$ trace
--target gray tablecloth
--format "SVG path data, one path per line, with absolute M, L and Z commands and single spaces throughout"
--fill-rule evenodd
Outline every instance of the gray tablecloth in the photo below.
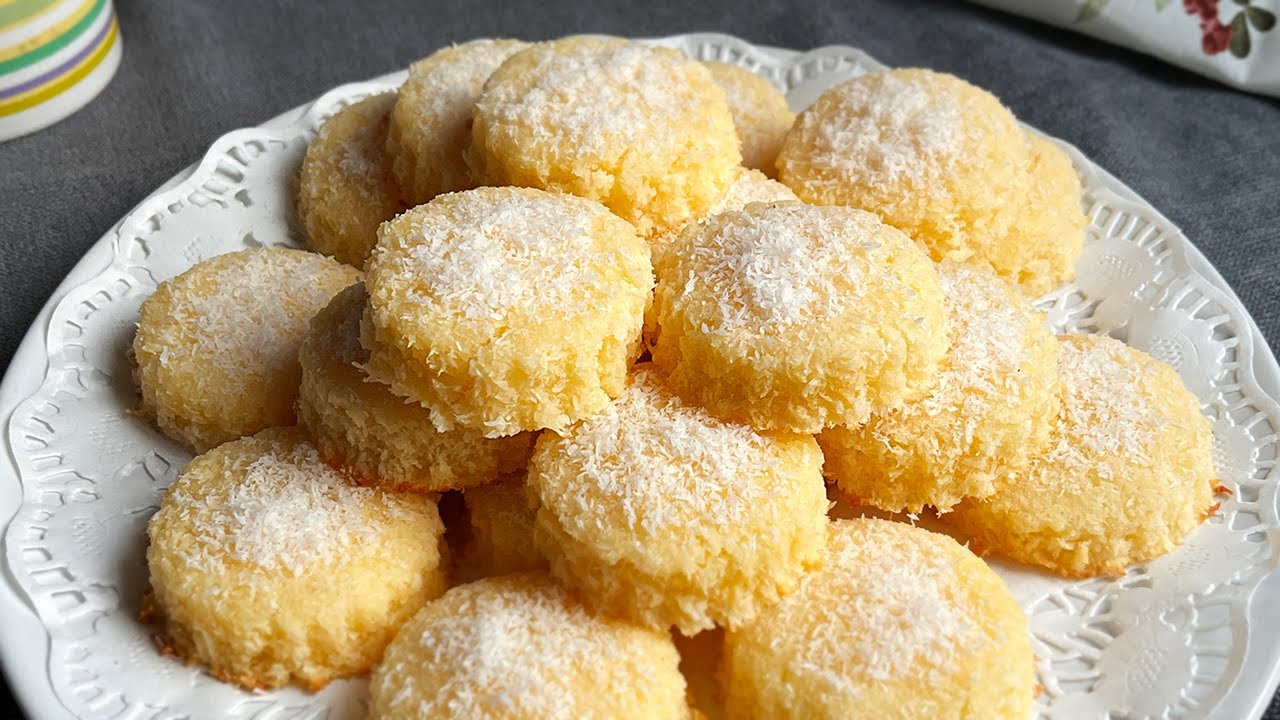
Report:
M 1140 193 L 1180 226 L 1231 283 L 1274 348 L 1280 339 L 1280 185 L 1280 103 L 1227 89 L 1142 56 L 965 4 L 890 0 L 832 0 L 747 3 L 713 0 L 613 5 L 597 0 L 570 0 L 545 8 L 542 1 L 402 2 L 371 4 L 352 2 L 208 3 L 195 0 L 117 0 L 125 51 L 119 74 L 101 96 L 78 114 L 51 129 L 0 146 L 0 367 L 5 367 L 34 316 L 72 265 L 123 213 L 171 175 L 201 156 L 210 141 L 232 128 L 253 125 L 334 86 L 394 70 L 450 41 L 496 35 L 540 39 L 579 31 L 651 36 L 701 30 L 725 31 L 758 43 L 797 48 L 837 43 L 858 45 L 890 65 L 922 65 L 953 72 L 995 92 L 1024 120 L 1073 143 Z M 0 686 L 0 717 L 17 716 L 6 689 Z M 1273 703 L 1267 719 L 1280 720 L 1280 703 Z

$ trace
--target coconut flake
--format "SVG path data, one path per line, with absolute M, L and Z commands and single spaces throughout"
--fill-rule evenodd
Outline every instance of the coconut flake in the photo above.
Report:
M 314 447 L 302 443 L 285 450 L 276 450 L 260 456 L 241 455 L 229 463 L 243 474 L 224 490 L 202 498 L 189 495 L 181 483 L 166 503 L 188 515 L 195 541 L 179 549 L 188 564 L 209 573 L 225 570 L 227 559 L 297 576 L 320 564 L 350 556 L 357 548 L 369 546 L 379 535 L 381 527 L 369 513 L 368 503 L 378 491 L 353 485 L 340 473 L 323 463 Z
M 813 133 L 816 150 L 813 154 L 814 166 L 839 177 L 854 178 L 869 186 L 906 184 L 919 187 L 950 173 L 960 158 L 968 133 L 963 120 L 964 110 L 953 94 L 941 90 L 923 79 L 906 80 L 892 73 L 851 80 L 829 91 L 827 96 L 836 102 L 835 108 L 820 115 L 812 112 L 803 114 L 799 120 L 804 133 Z

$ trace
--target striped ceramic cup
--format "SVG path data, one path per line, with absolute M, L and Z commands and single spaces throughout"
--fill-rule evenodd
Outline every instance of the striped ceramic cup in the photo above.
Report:
M 88 102 L 106 86 L 120 63 L 121 46 L 116 18 L 110 0 L 0 0 L 0 140 L 11 139 L 48 126 L 70 115 Z

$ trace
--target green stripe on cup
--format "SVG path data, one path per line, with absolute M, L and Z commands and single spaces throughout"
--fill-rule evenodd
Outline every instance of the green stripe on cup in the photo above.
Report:
M 10 73 L 29 66 L 46 58 L 63 49 L 84 33 L 97 19 L 104 8 L 107 0 L 96 0 L 92 9 L 71 27 L 48 42 L 35 48 L 31 51 L 8 60 L 0 61 L 0 74 Z

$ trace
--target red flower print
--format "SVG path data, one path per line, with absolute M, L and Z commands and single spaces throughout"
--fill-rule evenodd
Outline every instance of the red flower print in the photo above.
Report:
M 1204 53 L 1211 55 L 1221 53 L 1229 47 L 1232 37 L 1232 28 L 1221 24 L 1216 17 L 1211 20 L 1201 22 L 1202 35 L 1202 48 Z
M 1238 8 L 1232 12 L 1229 21 L 1224 24 L 1220 18 L 1221 0 L 1182 0 L 1182 7 L 1187 15 L 1196 18 L 1200 27 L 1202 51 L 1207 55 L 1217 55 L 1227 51 L 1237 58 L 1248 58 L 1252 47 L 1251 32 L 1266 33 L 1274 29 L 1278 22 L 1275 12 L 1260 5 L 1269 4 L 1262 0 L 1232 0 Z M 1102 17 L 1111 0 L 1076 0 L 1080 3 L 1075 22 L 1083 23 Z M 1156 12 L 1163 11 L 1171 4 L 1170 0 L 1154 0 Z M 1135 5 L 1139 0 L 1127 0 L 1125 5 Z
M 1192 15 L 1199 15 L 1203 24 L 1207 21 L 1212 20 L 1216 21 L 1218 16 L 1218 0 L 1184 0 L 1183 4 L 1185 12 Z

